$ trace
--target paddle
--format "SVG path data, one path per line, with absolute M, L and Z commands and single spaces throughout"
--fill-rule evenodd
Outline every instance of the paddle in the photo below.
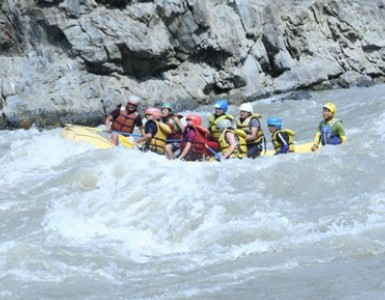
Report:
M 140 134 L 131 133 L 119 131 L 111 131 L 111 133 L 117 134 L 125 136 L 140 137 L 142 137 L 142 135 Z M 108 133 L 107 131 L 103 130 L 103 131 Z
M 119 136 L 119 142 L 123 147 L 128 148 L 134 148 L 136 145 L 137 144 L 133 141 L 124 136 L 120 135 Z
M 214 155 L 215 159 L 216 160 L 220 162 L 221 160 L 221 154 L 217 152 L 212 148 L 206 144 L 205 143 L 206 148 Z
M 143 135 L 130 133 L 117 131 L 112 131 L 112 133 L 113 133 L 125 136 L 139 137 L 143 137 L 141 136 Z M 167 139 L 166 142 L 174 142 L 179 143 L 183 140 L 179 139 Z
M 142 137 L 142 135 L 138 134 L 131 133 L 119 131 L 114 131 L 108 132 L 107 130 L 97 127 L 89 127 L 80 125 L 66 124 L 66 127 L 81 127 L 88 130 L 92 131 L 101 132 L 109 133 L 113 133 L 125 136 Z
M 142 135 L 140 134 L 131 133 L 119 131 L 114 131 L 108 132 L 107 130 L 97 127 L 90 127 L 79 125 L 67 124 L 64 126 L 68 127 L 72 127 L 76 126 L 81 127 L 88 130 L 93 131 L 117 134 L 123 136 L 142 137 Z M 128 143 L 124 141 L 127 139 L 120 139 L 120 142 L 127 145 L 132 144 L 132 146 L 128 147 L 130 148 L 134 147 L 132 143 L 130 140 Z M 181 139 L 167 139 L 166 142 L 181 142 Z

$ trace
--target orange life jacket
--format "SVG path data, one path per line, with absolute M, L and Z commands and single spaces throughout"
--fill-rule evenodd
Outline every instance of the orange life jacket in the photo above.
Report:
M 124 110 L 125 111 L 121 111 L 117 118 L 112 122 L 111 129 L 114 131 L 119 131 L 123 132 L 132 133 L 134 129 L 135 123 L 135 121 L 139 114 L 135 110 L 135 112 L 128 113 Z

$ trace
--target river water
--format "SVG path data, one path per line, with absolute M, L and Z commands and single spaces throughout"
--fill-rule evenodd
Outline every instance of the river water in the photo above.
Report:
M 385 126 L 385 85 L 371 87 L 317 92 L 311 93 L 309 99 L 280 102 L 273 98 L 253 103 L 255 110 L 264 115 L 263 129 L 268 136 L 265 120 L 272 116 L 283 116 L 285 126 L 297 132 L 296 142 L 311 142 L 321 116 L 322 104 L 326 99 L 335 102 L 338 108 L 338 118 L 343 120 L 349 140 L 345 145 L 325 147 L 315 154 L 296 154 L 208 163 L 171 162 L 158 155 L 120 148 L 97 150 L 86 144 L 75 144 L 60 138 L 60 129 L 41 131 L 36 130 L 0 131 L 0 287 L 0 299 L 268 299 L 385 299 L 385 164 L 384 160 Z M 205 117 L 205 125 L 213 107 L 203 107 L 199 110 Z M 230 113 L 238 114 L 237 107 L 230 106 Z

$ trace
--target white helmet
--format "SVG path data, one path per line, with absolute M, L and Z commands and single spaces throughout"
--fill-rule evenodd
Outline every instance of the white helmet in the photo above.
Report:
M 129 97 L 127 103 L 127 104 L 131 104 L 137 106 L 140 104 L 141 100 L 138 96 L 134 95 L 133 95 Z
M 240 105 L 239 110 L 241 111 L 245 111 L 251 113 L 253 113 L 253 108 L 251 103 L 244 103 Z
M 228 119 L 223 119 L 217 122 L 216 126 L 220 131 L 224 131 L 222 130 L 229 128 L 234 128 L 232 121 Z

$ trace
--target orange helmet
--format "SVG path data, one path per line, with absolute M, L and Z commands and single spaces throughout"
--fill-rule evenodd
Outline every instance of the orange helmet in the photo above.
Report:
M 161 110 L 160 109 L 151 107 L 146 110 L 146 116 L 152 115 L 153 119 L 155 120 L 159 120 L 162 116 Z
M 187 114 L 186 121 L 192 121 L 192 124 L 195 126 L 201 126 L 202 122 L 202 117 L 200 115 L 196 114 L 189 114 L 188 116 Z

